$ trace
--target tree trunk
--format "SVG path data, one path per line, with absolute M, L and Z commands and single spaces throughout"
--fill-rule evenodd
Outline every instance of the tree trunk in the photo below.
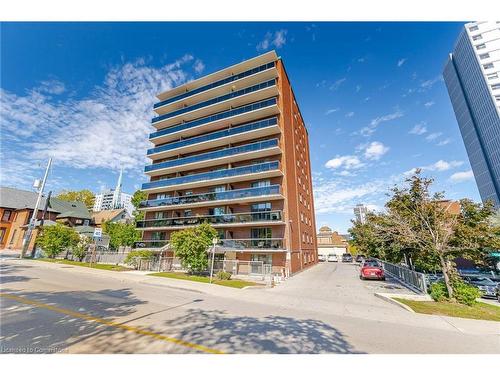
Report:
M 439 257 L 443 274 L 444 280 L 447 290 L 449 298 L 449 299 L 453 299 L 453 291 L 450 278 L 449 275 L 449 269 L 448 264 L 444 257 L 440 255 Z

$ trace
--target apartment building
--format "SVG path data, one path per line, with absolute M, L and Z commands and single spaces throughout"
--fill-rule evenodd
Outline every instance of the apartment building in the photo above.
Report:
M 217 230 L 220 241 L 217 247 L 218 256 L 227 259 L 256 260 L 272 266 L 274 273 L 284 269 L 293 274 L 317 262 L 317 249 L 308 134 L 281 58 L 272 51 L 187 83 L 158 95 L 159 102 L 153 106 L 157 116 L 152 119 L 154 130 L 148 138 L 154 146 L 146 152 L 152 163 L 144 168 L 151 180 L 141 186 L 149 198 L 139 206 L 145 211 L 145 220 L 136 224 L 143 233 L 142 241 L 136 245 L 140 247 L 168 250 L 168 241 L 173 231 L 207 222 Z
M 474 176 L 483 202 L 490 200 L 494 202 L 497 208 L 500 208 L 500 22 L 495 21 L 466 23 L 446 63 L 443 74 Z

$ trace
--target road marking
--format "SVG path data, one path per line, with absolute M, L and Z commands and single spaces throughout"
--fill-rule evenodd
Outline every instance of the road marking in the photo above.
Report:
M 118 323 L 112 321 L 66 309 L 57 307 L 52 305 L 48 305 L 37 301 L 14 295 L 5 293 L 0 293 L 0 297 L 9 299 L 37 307 L 42 308 L 88 321 L 92 321 L 104 325 L 132 332 L 159 340 L 173 343 L 207 353 L 214 354 L 226 354 L 219 350 L 210 348 L 171 337 L 144 330 L 139 328 Z

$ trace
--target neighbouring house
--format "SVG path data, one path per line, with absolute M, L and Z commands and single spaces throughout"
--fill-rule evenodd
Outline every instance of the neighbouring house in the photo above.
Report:
M 0 202 L 1 220 L 0 233 L 1 237 L 0 248 L 19 249 L 21 248 L 26 231 L 33 214 L 38 194 L 34 192 L 14 188 L 4 187 L 0 187 Z M 80 225 L 89 225 L 91 222 L 91 217 L 85 205 L 81 202 L 69 202 L 51 197 L 47 203 L 47 197 L 42 197 L 35 226 L 28 249 L 29 250 L 33 249 L 40 226 L 47 226 L 59 223 L 72 227 Z M 44 208 L 47 207 L 47 209 L 44 217 Z
M 319 233 L 317 234 L 318 248 L 318 255 L 322 255 L 327 256 L 330 254 L 335 254 L 340 256 L 348 251 L 348 243 L 345 237 L 341 235 L 327 226 L 324 226 L 319 229 Z
M 101 227 L 104 222 L 121 223 L 130 223 L 133 221 L 131 216 L 125 208 L 120 209 L 110 210 L 105 210 L 92 213 L 92 221 L 96 227 Z

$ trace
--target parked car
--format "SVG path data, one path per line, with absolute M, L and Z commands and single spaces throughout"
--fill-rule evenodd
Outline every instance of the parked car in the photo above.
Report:
M 463 276 L 464 281 L 479 288 L 480 292 L 482 293 L 482 297 L 489 298 L 497 298 L 497 293 L 496 289 L 498 284 L 487 277 L 481 276 Z
M 347 253 L 344 253 L 342 256 L 342 262 L 353 262 L 353 258 L 351 254 Z
M 357 255 L 355 259 L 355 261 L 359 263 L 363 263 L 365 259 L 365 256 L 363 255 Z
M 338 262 L 339 259 L 338 258 L 337 254 L 329 254 L 327 258 L 327 261 L 330 262 Z
M 496 297 L 498 302 L 500 303 L 500 284 L 497 284 L 496 288 L 495 289 Z
M 369 259 L 364 262 L 360 270 L 360 279 L 363 280 L 368 279 L 385 280 L 385 274 L 382 265 L 378 261 L 373 259 Z
M 318 257 L 318 261 L 321 262 L 325 262 L 326 260 L 326 256 L 323 254 L 319 254 Z

